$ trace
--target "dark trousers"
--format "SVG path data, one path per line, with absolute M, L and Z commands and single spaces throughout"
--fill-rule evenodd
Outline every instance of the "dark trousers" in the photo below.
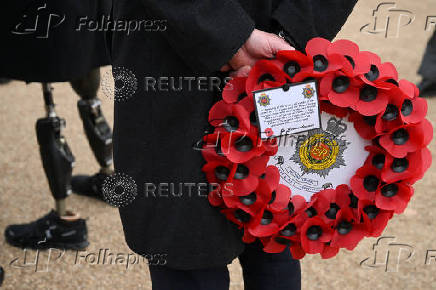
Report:
M 432 80 L 436 80 L 436 31 L 435 31 L 432 36 L 429 40 L 418 72 L 422 77 L 428 79 Z
M 258 242 L 246 245 L 246 249 L 239 257 L 243 272 L 245 290 L 297 290 L 301 289 L 301 273 L 299 261 L 293 259 L 288 249 L 279 254 L 270 254 L 263 252 Z M 193 270 L 186 271 L 173 269 L 163 266 L 150 266 L 150 271 L 153 290 L 225 290 L 229 289 L 230 281 L 228 270 L 226 266 L 218 268 Z

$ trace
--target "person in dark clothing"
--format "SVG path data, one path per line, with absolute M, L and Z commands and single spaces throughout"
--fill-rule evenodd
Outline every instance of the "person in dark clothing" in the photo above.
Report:
M 97 19 L 99 15 L 110 15 L 111 0 L 76 1 L 72 0 L 59 1 L 51 0 L 26 0 L 24 1 L 7 1 L 0 12 L 0 34 L 2 38 L 0 49 L 0 77 L 28 82 L 41 82 L 47 117 L 38 119 L 36 129 L 41 158 L 51 192 L 55 200 L 56 209 L 33 222 L 8 226 L 5 230 L 6 241 L 13 246 L 31 248 L 46 248 L 53 247 L 67 249 L 80 249 L 88 246 L 86 221 L 67 209 L 65 200 L 71 192 L 71 188 L 85 195 L 100 196 L 103 179 L 111 174 L 112 152 L 112 133 L 100 109 L 100 101 L 97 97 L 100 81 L 100 66 L 110 64 L 105 44 L 104 33 L 77 29 L 77 19 L 81 17 Z M 83 124 L 84 129 L 94 154 L 102 169 L 94 176 L 76 176 L 72 181 L 72 170 L 74 158 L 62 133 L 66 121 L 56 115 L 50 83 L 69 81 L 74 90 L 80 97 L 78 108 Z
M 278 50 L 292 48 L 274 34 L 283 30 L 294 48 L 301 50 L 312 37 L 334 38 L 345 22 L 357 1 L 350 0 L 275 0 L 271 1 L 237 0 L 214 1 L 210 0 L 190 1 L 114 0 L 113 19 L 147 20 L 166 25 L 157 27 L 154 31 L 135 33 L 128 35 L 123 31 L 115 31 L 110 39 L 112 64 L 115 79 L 120 68 L 130 72 L 130 77 L 137 85 L 126 102 L 115 102 L 114 129 L 114 160 L 115 170 L 131 177 L 136 183 L 137 196 L 129 205 L 120 208 L 120 214 L 127 243 L 132 250 L 142 255 L 165 254 L 165 266 L 150 266 L 153 289 L 228 289 L 228 284 L 225 266 L 239 256 L 243 266 L 246 280 L 246 289 L 299 289 L 299 264 L 288 255 L 285 263 L 281 255 L 262 254 L 257 244 L 244 246 L 237 228 L 207 202 L 207 191 L 202 194 L 194 193 L 186 189 L 176 194 L 149 194 L 150 184 L 158 188 L 164 183 L 178 185 L 194 184 L 199 185 L 207 182 L 201 168 L 204 162 L 200 153 L 192 149 L 192 144 L 203 136 L 207 121 L 208 112 L 215 100 L 213 91 L 187 85 L 186 78 L 217 77 L 220 71 L 232 70 L 232 75 L 245 75 L 255 60 L 271 57 Z M 171 77 L 181 80 L 178 86 L 181 90 L 162 87 L 150 90 L 147 81 L 151 78 L 158 80 Z M 265 275 L 258 279 L 252 278 L 258 274 L 250 265 L 262 270 Z M 180 285 L 172 284 L 173 279 L 180 279 Z M 293 282 L 288 280 L 287 275 L 294 277 Z M 286 285 L 278 285 L 283 280 Z
M 422 76 L 422 80 L 418 86 L 420 90 L 420 95 L 423 97 L 436 96 L 436 30 L 429 40 L 423 57 L 421 63 L 418 73 Z

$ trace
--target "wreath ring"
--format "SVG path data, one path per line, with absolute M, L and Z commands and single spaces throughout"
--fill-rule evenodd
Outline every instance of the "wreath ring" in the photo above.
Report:
M 413 184 L 422 177 L 431 164 L 431 152 L 426 148 L 432 139 L 433 129 L 427 118 L 427 101 L 419 97 L 419 90 L 414 84 L 406 80 L 399 80 L 395 66 L 388 62 L 382 63 L 380 57 L 373 53 L 360 50 L 356 44 L 347 40 L 338 40 L 332 43 L 324 38 L 314 38 L 308 42 L 305 53 L 297 51 L 279 51 L 274 59 L 260 60 L 255 64 L 247 77 L 231 79 L 226 85 L 222 93 L 222 98 L 209 111 L 209 122 L 213 127 L 213 131 L 203 137 L 198 145 L 206 162 L 202 169 L 205 173 L 209 183 L 216 185 L 208 196 L 209 202 L 243 230 L 243 242 L 250 243 L 258 239 L 263 243 L 265 252 L 276 253 L 289 249 L 294 259 L 301 259 L 307 254 L 319 254 L 325 259 L 335 256 L 341 247 L 352 251 L 364 237 L 375 237 L 380 235 L 393 215 L 403 213 L 413 194 Z M 365 149 L 368 155 L 359 169 L 352 173 L 348 184 L 338 184 L 335 188 L 329 186 L 313 194 L 307 201 L 303 196 L 292 193 L 290 188 L 282 183 L 278 167 L 267 163 L 272 156 L 280 163 L 277 138 L 260 139 L 252 91 L 280 87 L 289 83 L 296 83 L 315 79 L 318 84 L 320 108 L 323 113 L 350 121 L 360 137 L 370 143 Z M 299 147 L 306 159 L 301 161 L 313 165 L 313 171 L 329 167 L 341 148 L 334 140 L 319 142 L 320 138 L 325 138 L 321 131 L 311 140 L 307 140 L 305 145 Z M 342 124 L 334 124 L 337 130 Z

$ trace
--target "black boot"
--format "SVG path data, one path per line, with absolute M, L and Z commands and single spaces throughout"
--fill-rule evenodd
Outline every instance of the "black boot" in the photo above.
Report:
M 59 216 L 53 209 L 51 212 L 39 219 L 33 222 L 26 224 L 11 225 L 6 228 L 5 233 L 6 240 L 10 245 L 22 248 L 37 249 L 46 249 L 50 248 L 67 249 L 71 249 L 76 250 L 85 248 L 90 244 L 87 240 L 87 228 L 85 219 L 67 220 L 59 217 Z
M 98 199 L 103 200 L 103 191 L 102 189 L 105 179 L 109 177 L 110 175 L 100 172 L 91 176 L 85 175 L 76 175 L 72 177 L 71 183 L 72 191 L 79 195 L 97 198 Z

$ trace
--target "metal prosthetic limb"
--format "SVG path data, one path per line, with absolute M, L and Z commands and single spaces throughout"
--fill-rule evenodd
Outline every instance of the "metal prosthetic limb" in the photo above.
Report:
M 101 167 L 101 172 L 107 174 L 111 174 L 112 154 L 112 132 L 101 110 L 101 101 L 96 97 L 100 81 L 100 73 L 99 69 L 95 69 L 86 75 L 85 77 L 71 82 L 72 87 L 81 98 L 78 102 L 78 110 L 83 123 L 84 130 L 94 155 Z
M 67 215 L 65 199 L 71 192 L 71 185 L 72 169 L 74 165 L 74 157 L 62 133 L 62 129 L 65 128 L 65 120 L 57 116 L 54 110 L 54 104 L 52 94 L 52 86 L 48 83 L 43 83 L 42 86 L 45 104 L 47 113 L 47 117 L 38 119 L 36 125 L 37 140 L 39 145 L 42 164 L 47 177 L 50 189 L 55 200 L 56 210 L 61 217 Z

